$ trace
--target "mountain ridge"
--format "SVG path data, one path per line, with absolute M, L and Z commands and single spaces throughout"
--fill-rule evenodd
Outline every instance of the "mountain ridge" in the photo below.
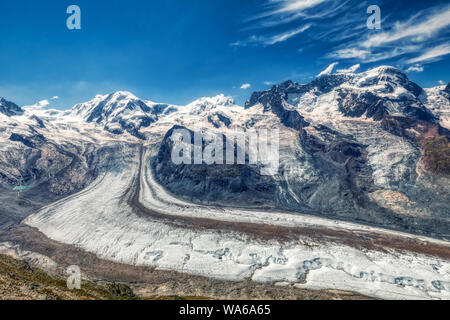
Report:
M 314 214 L 410 229 L 415 232 L 448 236 L 448 196 L 446 183 L 449 177 L 448 132 L 445 120 L 450 110 L 444 86 L 428 89 L 421 89 L 396 68 L 380 67 L 365 72 L 324 75 L 306 84 L 302 84 L 286 81 L 267 90 L 253 93 L 244 107 L 236 105 L 233 99 L 224 95 L 200 98 L 183 107 L 143 100 L 126 91 L 120 91 L 105 95 L 98 95 L 88 102 L 75 105 L 70 111 L 38 110 L 26 108 L 25 112 L 0 118 L 0 139 L 4 142 L 0 159 L 0 184 L 8 189 L 22 182 L 32 186 L 25 194 L 35 194 L 40 203 L 67 196 L 84 189 L 105 172 L 122 168 L 120 160 L 124 152 L 134 152 L 136 143 L 166 156 L 151 159 L 156 181 L 176 197 L 204 205 L 219 205 L 261 206 Z M 173 145 L 164 137 L 175 125 L 196 132 L 198 124 L 211 131 L 225 134 L 236 129 L 249 130 L 275 127 L 280 129 L 280 168 L 278 174 L 268 180 L 258 175 L 253 166 L 243 165 L 234 167 L 218 166 L 210 170 L 203 168 L 179 167 L 169 163 Z M 253 200 L 247 190 L 255 189 L 259 196 Z

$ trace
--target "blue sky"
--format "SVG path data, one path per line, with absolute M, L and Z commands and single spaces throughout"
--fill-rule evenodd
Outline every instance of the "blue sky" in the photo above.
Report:
M 272 84 L 289 79 L 299 82 L 308 82 L 333 63 L 334 70 L 347 68 L 359 64 L 362 71 L 374 66 L 389 64 L 406 71 L 412 80 L 425 87 L 440 85 L 438 81 L 448 82 L 450 66 L 450 6 L 447 1 L 405 1 L 289 0 L 168 0 L 164 1 L 120 0 L 40 0 L 1 0 L 0 5 L 0 71 L 0 95 L 21 105 L 30 105 L 42 100 L 49 100 L 51 107 L 66 109 L 77 103 L 89 100 L 98 93 L 107 93 L 119 90 L 128 90 L 145 99 L 176 104 L 186 104 L 199 97 L 222 93 L 233 96 L 240 105 L 249 97 L 252 91 L 266 89 Z M 81 30 L 68 30 L 66 26 L 67 6 L 77 4 L 81 9 Z M 369 5 L 378 5 L 381 9 L 381 30 L 369 30 L 365 24 L 369 15 L 366 11 Z

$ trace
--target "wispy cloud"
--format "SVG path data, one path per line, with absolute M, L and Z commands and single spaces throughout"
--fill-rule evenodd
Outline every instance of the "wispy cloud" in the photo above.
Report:
M 343 5 L 349 1 L 325 0 L 269 0 L 269 3 L 265 6 L 263 11 L 249 18 L 246 22 L 254 25 L 246 28 L 248 29 L 261 28 L 266 28 L 288 23 L 300 18 L 312 19 L 335 13 L 338 7 Z M 314 10 L 318 7 L 322 7 L 319 5 L 327 3 L 326 10 Z
M 29 106 L 25 106 L 23 107 L 36 108 L 40 109 L 46 107 L 50 104 L 52 100 L 56 100 L 60 98 L 57 96 L 53 96 L 53 97 L 49 99 L 45 99 L 38 102 L 33 105 Z
M 420 51 L 421 47 L 422 46 L 412 45 L 410 46 L 400 46 L 392 48 L 386 48 L 382 50 L 376 52 L 369 50 L 354 48 L 341 49 L 327 55 L 327 57 L 335 59 L 355 59 L 364 62 L 368 63 L 372 62 L 376 62 L 393 58 L 407 54 L 416 52 Z
M 250 36 L 229 45 L 236 46 L 269 46 L 286 41 L 303 32 L 305 36 L 296 38 L 302 47 L 307 47 L 321 54 L 317 58 L 330 63 L 335 61 L 348 60 L 355 64 L 351 67 L 337 70 L 338 73 L 349 73 L 354 72 L 359 68 L 359 64 L 386 61 L 390 64 L 401 66 L 408 72 L 423 72 L 425 64 L 439 60 L 443 58 L 450 53 L 450 45 L 448 41 L 450 34 L 450 6 L 443 1 L 435 2 L 426 9 L 424 5 L 415 2 L 398 12 L 393 0 L 383 0 L 379 1 L 382 11 L 382 30 L 369 30 L 366 25 L 366 10 L 369 2 L 365 1 L 333 0 L 266 0 L 263 5 L 257 7 L 254 14 L 244 22 L 244 28 L 240 31 L 247 32 L 252 31 Z M 336 65 L 332 64 L 319 74 L 327 74 L 327 69 L 331 67 L 331 73 Z M 294 28 L 295 24 L 304 27 Z M 330 51 L 324 53 L 324 47 Z M 390 12 L 386 9 L 391 7 Z
M 250 88 L 251 86 L 251 84 L 247 83 L 243 84 L 242 84 L 240 88 L 241 89 L 245 90 Z
M 266 2 L 255 9 L 260 12 L 252 15 L 243 22 L 243 27 L 240 31 L 246 31 L 253 30 L 253 34 L 244 40 L 239 40 L 229 45 L 235 46 L 262 45 L 267 46 L 276 44 L 287 40 L 298 34 L 307 30 L 313 25 L 314 20 L 318 20 L 325 16 L 337 14 L 339 8 L 343 7 L 349 0 L 341 1 L 343 0 L 266 0 Z M 286 25 L 299 19 L 297 25 L 302 26 L 292 29 L 292 23 L 290 29 L 280 32 L 279 29 L 282 29 L 281 25 Z M 270 34 L 269 28 L 279 27 L 276 35 Z
M 279 1 L 283 3 L 282 4 L 281 8 L 275 11 L 275 13 L 286 12 L 291 12 L 296 11 L 294 12 L 302 11 L 308 8 L 313 7 L 321 3 L 327 1 L 325 0 L 291 0 L 289 1 Z
M 450 5 L 442 12 L 438 11 L 428 16 L 421 21 L 418 21 L 419 19 L 417 15 L 405 22 L 397 22 L 391 31 L 378 34 L 372 36 L 360 44 L 364 47 L 367 48 L 377 47 L 401 40 L 407 39 L 408 41 L 417 42 L 421 42 L 432 37 L 441 30 L 447 28 L 450 24 Z
M 318 77 L 325 75 L 327 75 L 331 74 L 334 69 L 334 68 L 338 63 L 339 62 L 335 62 L 331 64 L 327 67 L 327 68 L 318 74 Z
M 309 29 L 312 26 L 309 24 L 304 26 L 285 32 L 269 36 L 261 36 L 253 35 L 245 40 L 240 40 L 230 44 L 232 46 L 245 46 L 252 45 L 254 46 L 259 45 L 268 46 L 283 42 Z
M 385 31 L 378 33 L 372 33 L 365 37 L 355 42 L 346 42 L 340 45 L 340 48 L 327 55 L 329 58 L 350 59 L 358 60 L 362 62 L 373 62 L 395 58 L 399 58 L 403 59 L 403 63 L 412 64 L 419 62 L 431 61 L 450 53 L 450 47 L 447 43 L 449 39 L 441 34 L 447 32 L 450 25 L 450 6 L 439 6 L 428 10 L 417 13 L 405 21 L 398 21 Z M 420 56 L 413 58 L 404 58 L 415 54 Z M 436 46 L 429 50 L 431 44 Z
M 427 50 L 421 55 L 415 58 L 410 59 L 406 62 L 408 63 L 414 63 L 435 60 L 450 53 L 450 45 L 448 44 L 443 44 Z
M 276 35 L 270 38 L 266 43 L 267 44 L 271 45 L 277 43 L 285 41 L 294 36 L 307 30 L 311 27 L 311 25 L 308 25 L 301 27 L 284 33 Z
M 412 72 L 422 72 L 424 71 L 424 67 L 416 64 L 417 65 L 410 66 L 406 71 L 407 73 Z

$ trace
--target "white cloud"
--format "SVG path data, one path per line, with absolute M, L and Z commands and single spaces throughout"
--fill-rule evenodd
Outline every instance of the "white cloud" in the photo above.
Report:
M 265 81 L 264 84 L 268 86 L 275 84 L 274 83 L 270 81 Z
M 237 46 L 258 45 L 262 45 L 266 46 L 273 45 L 277 43 L 283 42 L 293 37 L 298 34 L 307 30 L 312 26 L 309 24 L 296 29 L 270 36 L 259 36 L 253 35 L 245 40 L 240 40 L 230 44 L 232 46 Z
M 239 88 L 245 90 L 250 88 L 251 86 L 251 84 L 247 83 L 243 84 L 241 84 L 243 85 Z
M 427 50 L 424 53 L 418 57 L 411 59 L 408 60 L 407 63 L 413 63 L 434 60 L 440 57 L 445 55 L 450 54 L 450 45 L 448 44 L 443 44 Z
M 424 70 L 423 66 L 421 66 L 417 64 L 416 65 L 410 66 L 406 71 L 407 73 L 412 72 L 423 72 Z
M 45 99 L 46 100 L 42 100 L 37 103 L 38 106 L 43 107 L 44 107 L 50 104 L 49 100 Z
M 414 54 L 420 54 L 417 58 L 412 58 L 402 63 L 412 64 L 425 61 L 434 60 L 450 52 L 450 47 L 447 43 L 447 38 L 441 33 L 447 31 L 450 25 L 450 6 L 437 6 L 429 10 L 417 13 L 406 21 L 397 22 L 387 31 L 376 33 L 371 33 L 366 37 L 353 43 L 348 42 L 340 46 L 334 52 L 327 55 L 328 57 L 338 59 L 355 59 L 365 62 L 374 62 Z M 435 47 L 429 50 L 431 41 L 434 43 Z
M 377 47 L 400 40 L 408 38 L 409 41 L 418 42 L 422 42 L 427 39 L 431 38 L 434 34 L 443 29 L 446 29 L 450 24 L 450 7 L 447 7 L 444 11 L 433 14 L 429 16 L 421 22 L 415 21 L 418 19 L 414 17 L 406 22 L 397 22 L 392 31 L 378 34 L 372 36 L 362 43 L 362 47 L 368 48 Z
M 319 77 L 323 75 L 327 75 L 331 74 L 334 68 L 338 63 L 339 62 L 335 62 L 331 64 L 327 67 L 327 68 L 318 74 L 318 78 Z
M 322 3 L 326 2 L 331 0 L 268 0 L 269 4 L 268 2 L 265 6 L 265 10 L 263 12 L 249 18 L 246 22 L 251 22 L 258 21 L 257 25 L 264 27 L 268 27 L 290 22 L 302 16 L 310 16 L 304 12 L 317 6 Z
M 445 82 L 441 80 L 439 80 L 438 83 L 442 85 L 445 85 Z
M 353 48 L 348 48 L 344 49 L 341 49 L 329 55 L 330 57 L 334 57 L 338 58 L 345 59 L 357 58 L 363 60 L 367 58 L 370 54 L 370 51 L 361 49 Z
M 397 47 L 389 48 L 385 48 L 379 52 L 375 52 L 363 49 L 355 48 L 350 48 L 337 50 L 337 51 L 327 55 L 327 57 L 341 59 L 357 59 L 363 62 L 370 63 L 397 57 L 402 55 L 409 54 L 420 51 L 422 46 L 416 45 L 412 45 L 400 46 Z
M 297 12 L 305 10 L 318 5 L 319 4 L 324 2 L 328 0 L 290 0 L 288 1 L 282 1 L 282 7 L 279 9 L 274 11 L 273 13 L 293 12 Z
M 34 108 L 41 109 L 50 105 L 51 101 L 59 99 L 59 97 L 57 96 L 53 96 L 52 98 L 48 99 L 44 99 L 38 102 L 33 105 L 27 106 L 23 106 L 26 108 Z
M 360 64 L 357 64 L 352 66 L 347 69 L 339 69 L 338 68 L 337 73 L 353 73 L 360 68 Z
M 294 36 L 305 31 L 311 27 L 311 25 L 308 25 L 301 27 L 284 33 L 276 35 L 270 38 L 265 44 L 272 45 L 276 43 L 282 42 L 285 41 Z

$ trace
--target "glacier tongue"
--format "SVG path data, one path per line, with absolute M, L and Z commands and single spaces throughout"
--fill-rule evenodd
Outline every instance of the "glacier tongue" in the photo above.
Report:
M 185 228 L 137 214 L 128 203 L 131 196 L 130 192 L 138 183 L 149 188 L 138 196 L 149 209 L 173 214 L 173 209 L 204 215 L 215 215 L 214 210 L 178 201 L 166 196 L 162 188 L 149 178 L 149 173 L 143 174 L 142 179 L 138 181 L 141 157 L 138 147 L 127 147 L 124 152 L 115 171 L 104 173 L 85 190 L 48 206 L 26 219 L 25 223 L 38 229 L 54 240 L 78 246 L 103 258 L 128 264 L 153 266 L 162 269 L 183 271 L 193 274 L 226 279 L 241 280 L 249 277 L 256 281 L 289 282 L 301 287 L 317 289 L 332 288 L 355 291 L 380 298 L 421 299 L 450 299 L 450 263 L 444 259 L 417 254 L 395 251 L 388 252 L 368 251 L 331 243 L 312 243 L 307 237 L 282 243 L 275 240 L 256 240 L 241 233 Z M 258 219 L 259 215 L 268 216 L 267 213 L 226 209 L 222 216 L 238 217 L 242 220 Z M 272 213 L 272 219 L 295 225 L 302 222 L 302 217 Z M 349 228 L 356 230 L 355 226 L 337 223 L 333 228 Z M 322 223 L 312 218 L 311 223 Z M 144 162 L 143 172 L 148 169 Z

